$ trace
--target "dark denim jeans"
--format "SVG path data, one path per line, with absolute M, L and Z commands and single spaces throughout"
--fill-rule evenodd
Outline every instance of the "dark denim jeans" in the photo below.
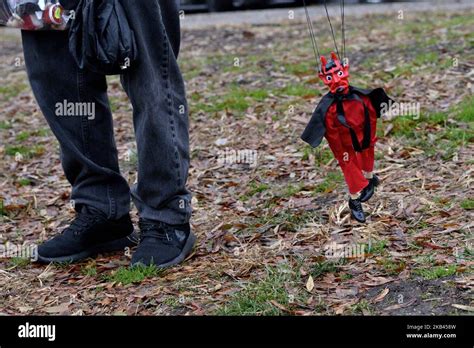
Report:
M 136 36 L 139 53 L 138 61 L 121 77 L 122 84 L 132 103 L 138 154 L 138 183 L 130 190 L 126 180 L 120 174 L 117 151 L 113 131 L 113 122 L 107 94 L 106 76 L 79 70 L 69 53 L 67 32 L 22 32 L 23 44 L 28 75 L 36 99 L 46 119 L 59 142 L 61 151 L 61 160 L 66 176 L 72 187 L 71 197 L 79 210 L 82 205 L 91 206 L 103 212 L 111 219 L 117 219 L 130 211 L 130 192 L 142 218 L 173 224 L 187 223 L 191 215 L 191 197 L 186 187 L 189 163 L 188 115 L 184 84 L 177 62 L 180 39 L 178 11 L 175 0 L 121 0 Z M 95 117 L 88 115 L 58 116 L 57 103 L 71 103 L 95 105 Z

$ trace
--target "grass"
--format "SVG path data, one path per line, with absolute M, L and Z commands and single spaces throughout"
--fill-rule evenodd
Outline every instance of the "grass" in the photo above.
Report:
M 285 69 L 287 72 L 292 74 L 293 75 L 310 75 L 315 73 L 315 69 L 314 64 L 312 60 L 306 60 L 308 61 L 304 61 L 297 63 L 285 64 L 283 65 Z
M 456 114 L 455 118 L 460 121 L 468 123 L 470 123 L 474 122 L 474 97 L 472 95 L 457 106 Z M 472 124 L 471 127 L 469 128 L 472 128 Z
M 15 257 L 11 259 L 10 259 L 9 263 L 10 267 L 17 268 L 23 268 L 29 265 L 31 261 L 27 258 Z
M 299 185 L 295 185 L 289 184 L 285 189 L 282 196 L 286 198 L 292 197 L 293 196 L 300 192 L 303 189 L 304 185 L 300 184 Z
M 45 150 L 44 146 L 38 145 L 31 146 L 19 145 L 8 145 L 5 147 L 5 151 L 6 155 L 11 156 L 15 156 L 20 155 L 27 158 L 35 157 L 44 154 Z
M 285 228 L 288 232 L 296 231 L 300 228 L 305 225 L 311 220 L 315 217 L 313 212 L 309 211 L 301 212 L 303 213 L 296 212 L 290 209 L 291 210 L 285 210 L 275 215 L 265 216 L 260 217 L 256 219 L 257 224 L 262 225 L 268 225 L 272 226 L 279 225 L 281 229 Z
M 318 195 L 321 193 L 327 193 L 331 192 L 336 189 L 339 184 L 343 181 L 343 175 L 340 171 L 334 172 L 329 172 L 325 177 L 324 181 L 316 186 L 314 190 L 314 195 Z
M 373 306 L 366 300 L 364 299 L 351 306 L 350 309 L 353 314 L 363 314 L 367 313 L 368 314 L 372 314 L 373 312 Z
M 21 131 L 23 132 L 18 133 L 16 137 L 16 140 L 19 141 L 24 141 L 29 139 L 30 135 L 30 133 L 26 131 Z
M 463 209 L 468 210 L 474 210 L 474 199 L 470 198 L 461 201 L 460 205 Z
M 27 84 L 22 83 L 19 83 L 15 84 L 9 84 L 5 86 L 0 86 L 0 96 L 3 96 L 3 98 L 8 99 L 16 97 L 28 87 Z
M 0 129 L 4 130 L 9 129 L 13 128 L 12 127 L 12 126 L 9 122 L 5 121 L 0 121 Z
M 319 146 L 319 147 L 314 148 L 308 145 L 307 145 L 303 148 L 302 161 L 307 161 L 310 157 L 312 154 L 315 158 L 315 164 L 318 165 L 322 165 L 320 164 L 326 165 L 333 157 L 333 155 L 331 151 L 328 147 Z
M 343 263 L 344 262 L 323 261 L 315 264 L 312 268 L 311 274 L 313 278 L 317 278 L 327 273 L 336 273 L 339 269 L 339 268 Z
M 398 274 L 406 268 L 406 263 L 402 261 L 398 262 L 396 262 L 392 260 L 387 259 L 383 259 L 380 263 L 383 268 L 388 275 L 396 275 Z
M 319 94 L 314 88 L 308 85 L 302 84 L 292 84 L 285 87 L 273 90 L 273 94 L 277 96 L 283 96 L 288 97 L 286 96 L 301 97 L 313 97 Z
M 434 259 L 434 255 L 432 254 L 424 254 L 426 255 L 421 255 L 417 257 L 416 257 L 412 260 L 417 264 L 426 266 L 430 266 L 434 265 L 435 260 Z
M 247 316 L 251 315 L 272 316 L 285 314 L 282 310 L 271 303 L 272 300 L 285 307 L 290 304 L 290 297 L 285 287 L 292 284 L 297 280 L 295 274 L 285 267 L 268 267 L 265 276 L 259 280 L 248 284 L 241 290 L 229 298 L 225 305 L 217 310 L 215 314 L 220 315 L 232 315 Z
M 248 191 L 243 195 L 238 198 L 242 201 L 246 201 L 258 193 L 260 193 L 270 189 L 270 185 L 263 183 L 258 183 L 254 181 L 250 182 Z
M 159 276 L 164 270 L 160 269 L 153 265 L 149 266 L 138 265 L 129 268 L 121 267 L 108 276 L 107 280 L 119 283 L 123 285 L 141 283 L 143 280 Z
M 243 112 L 256 102 L 264 101 L 270 94 L 264 89 L 246 89 L 234 84 L 224 90 L 228 92 L 221 96 L 217 96 L 209 97 L 205 102 L 201 101 L 197 102 L 194 98 L 191 99 L 194 103 L 191 109 L 204 112 L 213 113 L 225 110 L 232 111 L 239 113 Z
M 421 52 L 423 53 L 419 53 L 415 58 L 414 57 L 413 64 L 418 66 L 437 63 L 439 59 L 440 58 L 438 53 L 436 52 Z
M 30 179 L 26 178 L 22 178 L 17 180 L 18 185 L 23 186 L 28 186 L 32 184 L 30 183 L 32 183 Z
M 424 151 L 428 157 L 440 155 L 446 160 L 452 159 L 459 148 L 467 143 L 474 141 L 474 134 L 472 120 L 474 112 L 474 106 L 473 97 L 467 99 L 447 112 L 441 113 L 422 114 L 419 119 L 409 116 L 399 116 L 392 120 L 392 135 L 396 137 L 405 137 L 410 146 L 417 147 Z M 467 127 L 453 122 L 450 117 L 453 113 L 454 119 L 467 124 Z
M 379 241 L 367 244 L 365 250 L 367 250 L 367 252 L 371 254 L 376 255 L 382 254 L 385 250 L 387 246 L 387 241 L 383 240 Z
M 451 276 L 457 273 L 457 269 L 456 265 L 450 265 L 448 266 L 439 266 L 431 268 L 426 269 L 428 268 L 417 269 L 413 270 L 413 274 L 418 275 L 422 277 L 427 280 L 432 280 L 445 277 Z
M 81 270 L 81 274 L 85 275 L 83 276 L 95 277 L 98 273 L 95 263 L 93 263 L 82 267 Z

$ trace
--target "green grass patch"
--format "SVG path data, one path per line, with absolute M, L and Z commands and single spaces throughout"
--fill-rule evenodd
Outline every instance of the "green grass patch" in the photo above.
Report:
M 29 146 L 19 145 L 21 146 L 13 145 L 15 146 L 7 145 L 5 148 L 5 153 L 9 156 L 15 156 L 18 154 L 22 156 L 27 158 L 34 157 L 42 155 L 45 151 L 44 146 L 39 145 Z
M 305 186 L 301 184 L 299 185 L 293 185 L 289 184 L 285 189 L 282 196 L 286 198 L 288 198 L 293 196 L 300 192 L 303 188 Z
M 11 129 L 12 127 L 10 123 L 6 121 L 0 121 L 0 129 L 6 130 L 7 129 Z
M 85 275 L 83 276 L 95 277 L 98 273 L 97 269 L 95 264 L 89 264 L 87 265 L 82 267 L 81 270 L 81 274 Z
M 273 216 L 263 216 L 256 219 L 256 225 L 268 225 L 273 226 L 280 225 L 280 228 L 292 232 L 296 231 L 300 228 L 305 225 L 315 217 L 313 212 L 307 211 L 302 212 L 290 210 L 285 210 Z
M 150 266 L 139 265 L 128 268 L 121 267 L 108 276 L 106 280 L 120 283 L 124 285 L 140 283 L 147 278 L 151 278 L 159 276 L 163 271 L 163 269 L 160 269 L 153 265 Z
M 470 122 L 472 106 L 472 100 L 468 100 L 453 108 L 450 112 L 442 113 L 423 114 L 417 119 L 412 116 L 399 116 L 392 120 L 393 129 L 391 134 L 396 137 L 406 137 L 408 145 L 422 149 L 428 157 L 439 155 L 446 160 L 451 160 L 459 148 L 467 143 L 474 141 L 474 132 L 472 129 L 472 122 Z M 464 127 L 452 122 L 448 122 L 448 115 L 453 113 L 457 116 L 454 117 L 464 122 L 468 119 L 469 127 Z
M 434 64 L 438 62 L 439 60 L 439 54 L 436 52 L 421 52 L 423 53 L 419 53 L 415 58 L 414 57 L 413 64 L 417 66 L 421 66 L 430 64 Z
M 301 97 L 314 97 L 318 95 L 319 95 L 319 93 L 315 88 L 305 84 L 292 84 L 286 86 L 282 88 L 276 89 L 273 90 L 272 93 L 277 96 L 288 97 L 286 96 Z
M 316 73 L 315 65 L 313 62 L 313 60 L 309 59 L 310 60 L 306 60 L 296 63 L 297 62 L 292 63 L 284 64 L 283 65 L 286 71 L 292 75 L 311 75 Z
M 32 184 L 30 183 L 32 183 L 30 179 L 26 178 L 21 178 L 17 180 L 18 185 L 23 186 L 28 186 Z
M 366 249 L 369 254 L 378 255 L 382 254 L 385 250 L 386 250 L 388 242 L 385 240 L 382 240 L 373 242 L 366 244 Z
M 27 85 L 23 83 L 19 83 L 15 84 L 9 84 L 5 86 L 0 86 L 0 95 L 7 99 L 16 97 L 27 88 Z
M 349 280 L 354 278 L 354 275 L 353 275 L 349 273 L 345 273 L 341 275 L 341 280 Z
M 427 269 L 417 269 L 413 270 L 413 273 L 422 277 L 425 279 L 430 280 L 446 277 L 456 274 L 457 269 L 456 265 L 451 265 L 447 266 L 440 266 L 434 267 Z
M 344 264 L 344 262 L 342 261 L 335 262 L 333 261 L 323 261 L 315 264 L 312 268 L 311 273 L 312 277 L 316 279 L 317 278 L 322 276 L 325 274 L 330 273 L 334 273 L 338 272 L 340 266 Z
M 27 258 L 16 257 L 9 259 L 9 266 L 15 268 L 23 268 L 27 266 L 31 263 L 31 260 Z
M 213 113 L 225 110 L 237 112 L 243 112 L 249 108 L 255 102 L 260 102 L 265 100 L 269 95 L 267 91 L 263 89 L 259 89 L 249 90 L 233 84 L 230 88 L 226 88 L 227 94 L 220 96 L 215 96 L 204 102 L 198 102 L 193 105 L 192 109 L 209 113 Z
M 16 140 L 21 142 L 24 141 L 28 140 L 30 137 L 30 133 L 26 131 L 23 131 L 19 133 L 16 136 Z
M 333 171 L 335 172 L 328 172 L 323 182 L 317 185 L 314 190 L 314 194 L 317 195 L 321 193 L 328 193 L 334 191 L 343 180 L 343 174 L 338 171 Z
M 396 275 L 403 271 L 406 267 L 406 265 L 404 261 L 397 262 L 387 259 L 383 259 L 380 263 L 383 268 L 388 275 Z
M 474 25 L 474 20 L 472 15 L 464 15 L 454 14 L 452 18 L 445 20 L 441 22 L 443 27 L 449 28 L 450 27 L 460 26 L 464 26 L 468 27 Z
M 463 102 L 458 105 L 456 112 L 455 118 L 460 121 L 470 123 L 474 122 L 474 96 L 469 96 L 471 97 L 466 98 Z M 469 128 L 472 128 L 472 124 L 471 127 Z
M 371 314 L 374 312 L 373 305 L 368 302 L 367 300 L 363 299 L 362 300 L 355 304 L 350 307 L 352 314 Z
M 463 209 L 468 210 L 474 210 L 474 199 L 470 198 L 461 201 L 460 205 Z
M 220 315 L 229 315 L 248 316 L 252 315 L 267 316 L 273 316 L 285 314 L 282 310 L 271 303 L 272 300 L 284 306 L 290 305 L 290 297 L 285 286 L 289 286 L 297 280 L 296 276 L 294 272 L 286 268 L 280 267 L 270 267 L 266 269 L 266 273 L 263 278 L 248 284 L 241 290 L 237 293 L 231 296 L 225 305 L 217 310 L 215 314 Z
M 419 120 L 415 120 L 413 116 L 398 116 L 391 121 L 393 128 L 391 132 L 393 135 L 398 137 L 403 136 L 410 137 L 410 138 L 415 136 L 416 128 L 419 124 Z
M 260 193 L 270 189 L 270 185 L 269 185 L 265 183 L 260 183 L 253 181 L 249 183 L 249 188 L 245 194 L 238 198 L 242 201 L 246 201 L 258 193 Z

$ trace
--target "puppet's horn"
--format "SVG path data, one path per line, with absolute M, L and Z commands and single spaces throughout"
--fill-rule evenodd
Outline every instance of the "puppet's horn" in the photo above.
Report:
M 325 67 L 327 63 L 327 59 L 323 56 L 320 57 L 320 58 L 322 65 L 322 67 Z
M 333 61 L 339 60 L 336 54 L 337 53 L 331 52 L 331 57 Z

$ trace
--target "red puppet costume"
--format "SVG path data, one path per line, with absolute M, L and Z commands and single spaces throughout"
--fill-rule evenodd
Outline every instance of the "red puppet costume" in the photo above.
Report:
M 349 205 L 353 217 L 360 222 L 365 222 L 365 215 L 361 203 L 370 200 L 379 182 L 377 176 L 373 174 L 374 166 L 374 148 L 377 140 L 376 133 L 377 119 L 380 115 L 380 111 L 383 103 L 389 103 L 390 99 L 382 89 L 366 90 L 355 87 L 349 85 L 349 63 L 342 64 L 335 53 L 331 53 L 331 58 L 328 62 L 325 57 L 321 56 L 321 67 L 319 76 L 331 91 L 322 98 L 301 138 L 315 148 L 321 143 L 323 136 L 327 139 L 330 147 L 342 170 L 350 194 Z

